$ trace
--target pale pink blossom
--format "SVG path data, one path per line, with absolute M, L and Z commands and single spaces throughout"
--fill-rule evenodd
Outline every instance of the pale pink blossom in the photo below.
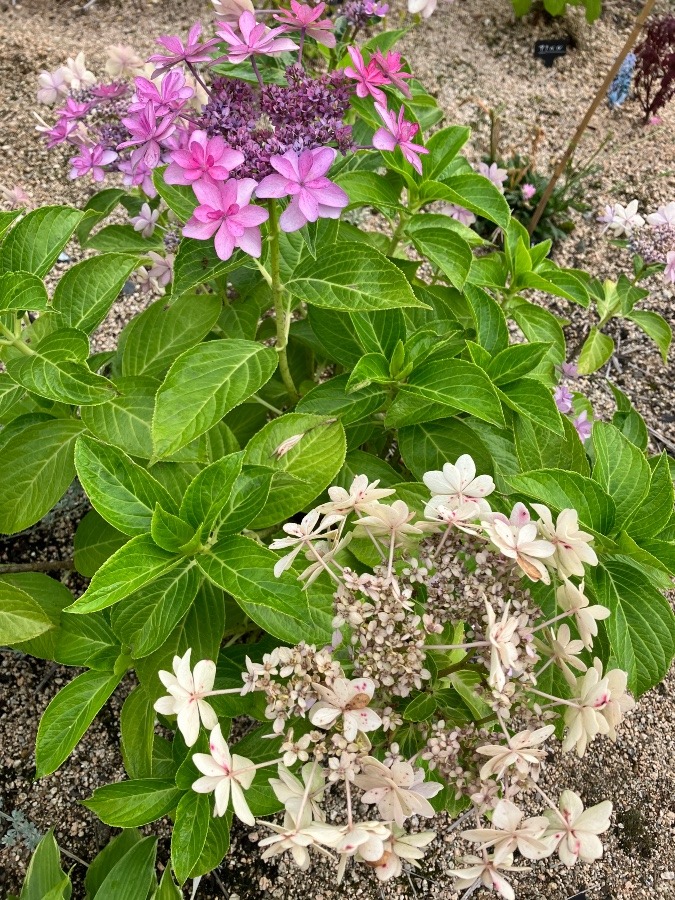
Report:
M 0 196 L 9 209 L 16 209 L 28 206 L 31 202 L 31 198 L 23 188 L 19 185 L 9 188 L 0 183 Z
M 330 19 L 320 19 L 326 9 L 326 3 L 322 2 L 313 7 L 309 5 L 300 3 L 296 0 L 290 0 L 291 9 L 281 9 L 279 13 L 273 16 L 286 32 L 298 31 L 314 39 L 318 43 L 330 48 L 336 47 L 336 37 L 332 32 L 333 24 Z
M 372 505 L 368 511 L 368 515 L 358 520 L 355 524 L 355 529 L 364 530 L 375 536 L 387 536 L 397 543 L 411 537 L 416 537 L 422 534 L 423 530 L 419 527 L 409 524 L 415 515 L 414 509 L 411 511 L 405 502 L 399 499 L 394 501 L 391 505 L 377 504 Z
M 152 210 L 148 203 L 143 203 L 138 215 L 131 217 L 130 219 L 135 231 L 140 232 L 144 238 L 149 238 L 153 233 L 160 214 L 159 208 Z
M 201 660 L 195 666 L 193 671 L 190 666 L 191 648 L 181 657 L 175 656 L 173 660 L 173 673 L 161 669 L 157 674 L 169 694 L 160 698 L 154 703 L 154 709 L 162 715 L 177 715 L 177 725 L 188 747 L 193 746 L 198 738 L 201 723 L 209 730 L 215 728 L 218 723 L 218 719 L 212 707 L 204 698 L 212 693 L 216 671 L 216 664 L 210 660 Z
M 490 475 L 476 475 L 476 467 L 473 458 L 468 454 L 463 454 L 453 463 L 445 463 L 442 470 L 435 470 L 427 472 L 423 475 L 423 481 L 432 494 L 432 504 L 438 504 L 451 507 L 470 501 L 475 501 L 482 512 L 489 512 L 489 505 L 483 500 L 495 490 L 495 483 Z
M 348 46 L 348 51 L 353 65 L 345 67 L 344 74 L 357 82 L 356 92 L 358 97 L 364 98 L 370 95 L 378 102 L 386 105 L 386 96 L 380 88 L 389 83 L 389 79 L 378 65 L 375 58 L 366 63 L 360 51 L 356 47 Z
M 341 212 L 349 203 L 349 198 L 345 191 L 325 177 L 336 157 L 336 150 L 329 146 L 297 152 L 291 149 L 280 155 L 271 156 L 270 163 L 277 173 L 264 177 L 256 189 L 256 197 L 261 198 L 278 198 L 290 196 L 292 200 L 281 215 L 279 221 L 281 229 L 286 232 L 294 232 L 310 222 L 314 222 L 321 218 L 339 218 Z
M 149 251 L 147 254 L 153 264 L 149 271 L 150 277 L 155 279 L 160 288 L 165 288 L 173 278 L 173 274 L 174 254 L 168 253 L 163 256 L 154 251 Z
M 413 141 L 419 130 L 419 124 L 405 121 L 404 117 L 405 111 L 404 106 L 399 109 L 398 114 L 387 109 L 386 105 L 376 102 L 375 107 L 378 114 L 385 124 L 385 127 L 377 129 L 373 136 L 373 146 L 377 149 L 392 152 L 398 145 L 404 157 L 421 176 L 422 172 L 422 163 L 420 159 L 420 155 L 429 153 L 428 149 Z
M 664 272 L 664 279 L 665 281 L 675 285 L 675 250 L 668 252 L 666 256 L 666 264 Z
M 446 874 L 455 879 L 457 889 L 461 891 L 473 888 L 475 884 L 480 884 L 494 891 L 506 900 L 515 900 L 515 894 L 512 886 L 500 872 L 525 872 L 530 870 L 524 867 L 513 867 L 513 855 L 508 855 L 501 860 L 484 853 L 482 857 L 468 854 L 460 858 L 467 868 L 459 869 L 447 869 Z
M 634 199 L 625 207 L 621 204 L 617 202 L 614 206 L 608 205 L 606 208 L 605 215 L 598 217 L 598 221 L 605 224 L 605 231 L 610 230 L 615 237 L 625 236 L 630 237 L 634 229 L 645 224 L 645 220 L 638 212 L 638 200 Z
M 537 190 L 535 186 L 531 184 L 527 183 L 521 186 L 521 192 L 524 200 L 527 201 L 531 200 L 535 195 Z
M 73 179 L 90 174 L 95 182 L 100 182 L 104 180 L 106 174 L 103 167 L 117 159 L 118 154 L 110 150 L 105 150 L 102 146 L 98 145 L 91 147 L 84 145 L 80 147 L 79 155 L 70 160 L 71 169 L 69 173 L 69 178 Z
M 657 212 L 646 216 L 646 220 L 648 224 L 654 227 L 659 226 L 668 226 L 675 229 L 675 201 L 672 201 L 665 206 L 662 206 L 658 208 Z
M 216 816 L 223 816 L 227 812 L 231 800 L 234 813 L 241 821 L 251 826 L 255 826 L 255 819 L 248 805 L 244 793 L 250 787 L 255 775 L 255 765 L 248 759 L 231 753 L 221 731 L 221 727 L 218 723 L 211 732 L 209 745 L 210 754 L 198 753 L 193 755 L 192 759 L 195 766 L 204 775 L 192 784 L 192 789 L 198 793 L 214 793 Z
M 506 686 L 506 676 L 519 671 L 518 659 L 519 655 L 518 648 L 520 637 L 518 632 L 519 622 L 517 618 L 508 615 L 510 609 L 506 604 L 501 620 L 497 621 L 495 612 L 491 604 L 486 601 L 487 623 L 485 636 L 490 646 L 491 657 L 490 672 L 488 680 L 490 685 L 500 691 Z
M 414 815 L 425 817 L 434 817 L 435 811 L 429 800 L 442 790 L 443 786 L 440 782 L 424 781 L 425 771 L 421 768 L 415 769 L 409 762 L 401 761 L 395 762 L 389 767 L 372 757 L 365 757 L 361 764 L 361 773 L 356 776 L 354 784 L 366 792 L 361 796 L 361 802 L 376 805 L 379 813 L 385 821 L 393 821 L 402 828 L 406 819 Z
M 573 425 L 576 430 L 581 441 L 584 442 L 589 438 L 592 432 L 592 421 L 589 422 L 587 410 L 584 409 L 572 422 Z
M 230 45 L 227 58 L 229 62 L 234 63 L 242 62 L 252 56 L 259 55 L 275 56 L 287 51 L 298 50 L 298 45 L 290 39 L 282 36 L 285 30 L 282 26 L 272 29 L 261 23 L 257 23 L 254 13 L 247 10 L 240 15 L 238 22 L 238 31 L 234 30 L 232 26 L 226 22 L 218 23 L 217 33 L 220 38 Z
M 333 486 L 328 489 L 330 501 L 316 508 L 319 512 L 339 514 L 345 516 L 352 512 L 367 512 L 370 505 L 396 492 L 391 488 L 379 488 L 379 478 L 371 483 L 366 475 L 359 475 L 354 477 L 349 490 L 338 486 Z
M 42 71 L 38 77 L 38 84 L 37 99 L 39 103 L 51 106 L 57 102 L 67 97 L 69 93 L 69 81 L 66 75 L 65 67 L 60 67 L 52 72 L 46 71 Z
M 577 680 L 575 705 L 567 705 L 564 719 L 567 730 L 562 747 L 565 752 L 575 749 L 578 756 L 583 756 L 589 743 L 599 734 L 606 735 L 615 741 L 616 735 L 615 728 L 621 721 L 625 712 L 634 706 L 634 700 L 626 693 L 627 674 L 621 670 L 611 670 L 603 676 L 601 660 L 596 659 L 593 666 Z
M 464 226 L 469 227 L 476 222 L 476 216 L 470 211 L 456 204 L 444 204 L 440 210 L 441 214 L 446 215 L 454 219 Z
M 315 683 L 314 687 L 321 700 L 312 706 L 309 712 L 310 722 L 317 727 L 326 730 L 334 726 L 338 720 L 342 718 L 342 733 L 347 741 L 355 740 L 358 733 L 376 730 L 381 724 L 381 718 L 376 712 L 368 707 L 374 693 L 375 685 L 371 679 L 364 678 L 349 680 L 337 677 L 332 683 L 331 689 Z
M 376 860 L 366 860 L 357 852 L 357 859 L 363 859 L 375 873 L 379 881 L 385 882 L 402 874 L 404 862 L 413 867 L 419 868 L 418 860 L 424 859 L 424 849 L 436 838 L 436 831 L 425 831 L 413 833 L 408 833 L 393 822 L 391 828 L 391 836 L 384 844 L 384 853 L 382 857 Z
M 557 601 L 563 611 L 568 612 L 574 616 L 581 640 L 588 650 L 592 647 L 594 637 L 598 634 L 597 621 L 607 619 L 611 613 L 609 609 L 601 605 L 590 606 L 588 598 L 584 593 L 584 584 L 583 580 L 578 587 L 566 578 L 562 585 L 557 589 L 556 594 Z
M 572 790 L 565 790 L 561 795 L 559 803 L 559 812 L 554 810 L 546 810 L 544 814 L 550 825 L 544 839 L 549 841 L 552 850 L 557 849 L 559 858 L 564 865 L 572 868 L 579 859 L 590 864 L 603 856 L 603 847 L 598 835 L 609 829 L 613 805 L 610 801 L 604 801 L 585 810 L 580 797 Z
M 541 581 L 546 584 L 550 584 L 550 576 L 548 570 L 541 560 L 551 558 L 555 550 L 554 546 L 550 541 L 538 539 L 538 532 L 537 525 L 533 522 L 527 522 L 521 526 L 507 523 L 495 517 L 492 522 L 486 521 L 482 523 L 489 538 L 501 553 L 507 557 L 514 560 L 527 577 L 534 581 Z
M 501 779 L 506 770 L 513 766 L 521 776 L 537 776 L 541 762 L 546 757 L 546 751 L 542 745 L 555 732 L 555 726 L 548 725 L 533 731 L 525 730 L 510 737 L 507 744 L 494 744 L 478 747 L 476 752 L 490 759 L 483 765 L 479 773 L 482 781 L 494 777 Z
M 121 44 L 117 45 L 112 45 L 107 48 L 108 59 L 105 68 L 107 74 L 113 78 L 126 77 L 138 75 L 143 71 L 144 67 L 143 61 L 133 48 L 126 45 Z
M 165 52 L 152 55 L 148 61 L 157 65 L 153 77 L 158 75 L 177 65 L 186 64 L 193 67 L 199 64 L 211 65 L 222 60 L 213 60 L 210 53 L 220 43 L 216 37 L 201 42 L 202 27 L 200 22 L 196 22 L 190 29 L 185 44 L 178 35 L 163 35 L 155 40 L 163 47 Z
M 215 236 L 215 252 L 221 260 L 229 259 L 237 246 L 252 257 L 259 257 L 261 253 L 261 238 L 260 225 L 268 219 L 268 212 L 260 207 L 251 205 L 250 200 L 257 183 L 249 178 L 240 180 L 230 179 L 225 182 L 211 183 L 204 181 L 195 181 L 193 188 L 200 204 L 196 208 L 193 215 L 183 228 L 183 235 L 205 240 Z
M 64 77 L 68 83 L 71 90 L 78 91 L 94 86 L 96 82 L 96 78 L 93 72 L 87 70 L 84 53 L 81 50 L 74 59 L 69 57 L 63 70 Z
M 552 543 L 555 549 L 552 560 L 561 578 L 568 578 L 573 575 L 581 577 L 584 575 L 584 563 L 593 566 L 597 565 L 599 559 L 590 544 L 593 540 L 593 535 L 579 529 L 578 512 L 570 508 L 560 511 L 554 526 L 550 510 L 545 505 L 533 503 L 532 506 L 541 518 L 537 523 L 541 536 Z
M 259 841 L 258 846 L 264 848 L 261 858 L 267 860 L 290 850 L 294 862 L 301 871 L 305 871 L 309 868 L 311 861 L 308 848 L 313 847 L 323 855 L 332 860 L 331 854 L 320 846 L 320 840 L 327 836 L 327 832 L 332 835 L 331 829 L 335 830 L 334 826 L 314 823 L 309 805 L 303 809 L 301 818 L 296 820 L 288 811 L 284 815 L 283 826 L 266 820 L 259 823 L 275 833 Z
M 320 538 L 324 539 L 336 534 L 332 527 L 343 519 L 342 515 L 328 515 L 319 523 L 320 513 L 318 509 L 314 509 L 305 515 L 300 523 L 290 522 L 283 525 L 283 529 L 289 537 L 275 539 L 270 545 L 270 549 L 274 550 L 285 549 L 291 547 L 291 551 L 277 561 L 274 567 L 274 575 L 278 578 L 285 571 L 291 567 L 296 557 L 301 551 L 310 547 L 313 541 Z
M 548 644 L 535 638 L 535 644 L 539 652 L 550 657 L 555 664 L 559 666 L 567 682 L 574 688 L 577 676 L 571 671 L 570 666 L 578 672 L 585 672 L 588 666 L 577 656 L 584 650 L 585 646 L 582 640 L 572 639 L 570 629 L 567 624 L 562 624 L 556 632 L 551 628 L 548 637 Z
M 486 178 L 503 193 L 503 186 L 508 176 L 508 170 L 500 168 L 494 161 L 490 166 L 484 162 L 480 162 L 475 167 L 477 172 Z
M 278 799 L 289 813 L 297 820 L 303 801 L 312 814 L 312 818 L 318 821 L 325 821 L 325 814 L 320 804 L 324 796 L 325 778 L 322 768 L 313 762 L 307 762 L 301 769 L 301 779 L 293 775 L 285 765 L 279 764 L 278 769 L 278 778 L 269 778 L 269 784 Z M 309 747 L 310 741 L 309 735 L 304 735 L 306 742 L 305 747 Z
M 233 25 L 237 24 L 242 13 L 246 11 L 253 13 L 255 12 L 255 8 L 251 0 L 211 0 L 214 7 L 215 15 L 219 17 L 223 22 Z
M 540 816 L 524 819 L 524 812 L 509 800 L 502 799 L 495 806 L 492 817 L 492 828 L 478 828 L 461 832 L 462 838 L 481 845 L 481 849 L 493 848 L 495 860 L 500 860 L 517 850 L 527 859 L 535 860 L 544 858 L 552 852 L 551 847 L 541 839 L 549 824 L 548 818 Z
M 412 15 L 420 14 L 425 19 L 430 17 L 436 9 L 437 5 L 437 0 L 408 0 L 407 6 L 408 8 L 408 12 Z
M 478 502 L 474 500 L 459 502 L 453 499 L 447 500 L 441 497 L 435 497 L 426 505 L 424 514 L 426 518 L 432 521 L 440 522 L 448 526 L 453 526 L 467 533 L 476 534 L 478 529 L 477 521 L 480 517 L 482 511 Z

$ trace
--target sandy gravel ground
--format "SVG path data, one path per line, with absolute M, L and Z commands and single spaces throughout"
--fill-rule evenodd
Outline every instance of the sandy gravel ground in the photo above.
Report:
M 564 22 L 513 22 L 507 0 L 442 0 L 438 13 L 406 39 L 405 47 L 414 71 L 436 94 L 450 121 L 471 124 L 475 130 L 469 154 L 476 161 L 486 149 L 489 129 L 476 100 L 490 107 L 503 106 L 502 141 L 505 150 L 527 150 L 533 132 L 541 127 L 540 162 L 542 169 L 561 151 L 629 30 L 640 0 L 605 0 L 605 18 L 590 29 L 576 11 Z M 589 900 L 675 899 L 675 676 L 671 676 L 642 699 L 621 730 L 617 745 L 598 741 L 583 761 L 568 757 L 547 767 L 546 780 L 553 791 L 571 786 L 590 804 L 607 797 L 615 803 L 615 817 L 602 864 L 569 872 L 557 862 L 545 861 L 517 881 L 520 900 L 564 900 L 585 888 Z M 33 130 L 32 114 L 35 74 L 83 48 L 92 64 L 101 64 L 106 45 L 130 42 L 142 53 L 150 51 L 154 34 L 184 30 L 196 18 L 210 16 L 206 0 L 100 0 L 84 15 L 68 0 L 24 0 L 20 7 L 0 0 L 0 185 L 21 184 L 38 203 L 85 201 L 90 188 L 66 181 L 62 155 L 46 152 Z M 53 825 L 60 844 L 88 861 L 111 833 L 77 803 L 99 785 L 124 777 L 118 750 L 117 716 L 129 684 L 119 689 L 73 755 L 57 774 L 34 783 L 34 740 L 39 716 L 56 691 L 73 672 L 3 650 L 0 654 L 0 789 L 5 813 L 19 808 L 42 831 Z M 593 208 L 556 252 L 557 262 L 584 267 L 600 278 L 617 277 L 630 261 L 602 237 L 594 218 L 605 203 L 637 198 L 650 209 L 675 198 L 675 101 L 659 127 L 644 129 L 634 102 L 617 114 L 601 108 L 579 151 L 583 161 L 609 133 L 612 139 L 599 158 L 603 170 L 589 182 L 588 201 Z M 303 875 L 283 861 L 274 866 L 262 862 L 245 828 L 234 832 L 234 849 L 217 874 L 203 879 L 196 898 L 313 900 L 417 898 L 456 899 L 446 872 L 460 848 L 446 823 L 438 822 L 438 837 L 419 876 L 381 887 L 361 869 L 336 888 L 330 868 L 319 862 Z M 674 365 L 664 366 L 650 342 L 634 329 L 620 325 L 612 331 L 619 348 L 610 369 L 612 379 L 627 392 L 654 430 L 675 450 Z M 50 527 L 7 543 L 0 549 L 1 561 L 66 557 L 78 508 Z M 28 859 L 25 849 L 0 847 L 0 896 L 18 889 Z M 577 47 L 548 70 L 531 57 L 534 39 L 568 34 Z M 137 296 L 119 303 L 97 338 L 104 347 L 140 305 Z M 612 414 L 603 372 L 583 382 L 599 414 Z M 555 309 L 572 320 L 567 332 L 571 345 L 593 324 L 588 313 L 559 305 Z M 675 321 L 673 294 L 655 282 L 647 305 Z M 167 827 L 160 825 L 160 860 L 168 857 Z M 81 897 L 82 866 L 75 866 L 76 900 Z M 673 0 L 660 0 L 658 11 L 674 10 Z M 396 4 L 390 23 L 395 28 L 401 11 Z

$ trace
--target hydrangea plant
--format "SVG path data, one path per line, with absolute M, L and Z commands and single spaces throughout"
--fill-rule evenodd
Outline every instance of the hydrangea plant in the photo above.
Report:
M 114 48 L 110 81 L 96 79 L 81 56 L 40 80 L 41 100 L 65 102 L 44 133 L 56 145 L 73 145 L 72 176 L 112 181 L 80 210 L 59 206 L 3 213 L 0 276 L 2 351 L 0 473 L 5 490 L 0 529 L 13 535 L 43 518 L 77 477 L 92 507 L 76 530 L 74 568 L 90 582 L 81 596 L 41 573 L 2 575 L 2 641 L 36 656 L 85 669 L 54 697 L 40 721 L 35 752 L 38 778 L 58 770 L 130 669 L 138 679 L 120 713 L 121 749 L 129 779 L 99 788 L 85 804 L 111 827 L 134 828 L 172 817 L 171 865 L 179 884 L 213 870 L 227 853 L 232 818 L 266 829 L 259 842 L 265 858 L 288 852 L 302 870 L 318 855 L 333 860 L 338 880 L 355 863 L 384 881 L 420 862 L 435 833 L 410 829 L 413 815 L 430 821 L 441 811 L 469 819 L 457 839 L 464 856 L 451 873 L 460 888 L 483 884 L 509 898 L 516 851 L 527 860 L 557 854 L 566 866 L 599 858 L 612 807 L 607 800 L 589 809 L 568 789 L 550 798 L 537 783 L 548 747 L 582 755 L 599 735 L 612 738 L 632 700 L 663 678 L 675 651 L 675 621 L 663 593 L 675 572 L 672 480 L 667 456 L 647 457 L 640 418 L 623 394 L 612 423 L 568 418 L 557 382 L 572 375 L 560 319 L 531 297 L 532 290 L 589 307 L 594 290 L 585 272 L 557 267 L 511 216 L 494 171 L 476 172 L 460 154 L 469 129 L 437 126 L 442 114 L 394 48 L 401 32 L 386 32 L 357 47 L 326 20 L 325 8 L 292 5 L 268 25 L 249 9 L 229 13 L 210 38 L 196 25 L 187 37 L 163 36 L 146 75 L 132 50 Z M 89 340 L 133 272 L 142 285 L 164 293 L 128 323 L 113 351 L 91 354 Z M 44 279 L 73 235 L 90 254 L 67 270 L 48 295 Z M 482 238 L 444 204 L 493 222 L 499 246 Z M 343 816 L 328 823 L 322 800 L 332 783 L 343 793 Z M 230 736 L 231 721 L 243 715 L 261 723 L 239 741 Z M 378 230 L 366 229 L 363 207 L 375 212 Z M 154 843 L 140 853 L 153 876 Z M 536 800 L 539 814 L 525 818 L 525 801 Z M 129 222 L 104 223 L 123 209 Z

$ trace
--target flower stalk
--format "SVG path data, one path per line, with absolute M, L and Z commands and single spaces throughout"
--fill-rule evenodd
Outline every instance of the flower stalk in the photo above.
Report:
M 280 236 L 278 210 L 275 200 L 271 199 L 268 204 L 269 216 L 270 264 L 271 286 L 276 322 L 276 348 L 279 358 L 279 369 L 282 380 L 294 405 L 300 398 L 290 370 L 287 353 L 288 335 L 290 327 L 290 312 L 281 279 L 280 264 L 280 249 L 279 242 Z

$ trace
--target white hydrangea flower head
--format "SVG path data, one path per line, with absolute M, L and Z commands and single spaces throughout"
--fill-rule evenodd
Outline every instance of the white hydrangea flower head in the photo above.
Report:
M 215 809 L 214 816 L 224 816 L 232 801 L 233 811 L 241 821 L 251 826 L 255 825 L 255 819 L 248 805 L 244 793 L 251 785 L 255 775 L 255 766 L 250 760 L 235 754 L 231 754 L 228 746 L 223 737 L 219 724 L 211 732 L 209 745 L 211 754 L 197 753 L 192 758 L 196 768 L 204 775 L 193 783 L 192 789 L 198 793 L 214 793 Z
M 209 731 L 217 726 L 218 718 L 211 705 L 203 698 L 212 692 L 216 673 L 216 664 L 210 660 L 201 660 L 195 665 L 193 673 L 190 666 L 191 648 L 181 657 L 175 656 L 173 660 L 173 673 L 162 670 L 158 671 L 158 676 L 168 691 L 168 696 L 161 697 L 154 703 L 154 709 L 162 715 L 177 715 L 177 725 L 188 747 L 194 746 L 199 734 L 200 721 Z

